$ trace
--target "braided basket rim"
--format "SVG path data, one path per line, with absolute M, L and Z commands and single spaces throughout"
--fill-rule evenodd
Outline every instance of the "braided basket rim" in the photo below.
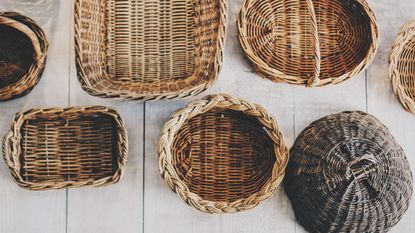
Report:
M 47 53 L 49 45 L 47 38 L 43 30 L 37 24 L 35 21 L 17 12 L 0 12 L 0 24 L 16 29 L 27 36 L 31 41 L 35 53 L 34 62 L 30 66 L 27 73 L 20 78 L 17 82 L 5 87 L 0 88 L 0 101 L 5 101 L 24 96 L 31 92 L 31 91 L 40 80 L 44 69 L 45 68 Z
M 322 79 L 315 76 L 305 81 L 303 78 L 296 76 L 286 74 L 269 66 L 265 60 L 258 56 L 254 55 L 253 51 L 249 43 L 246 39 L 246 20 L 249 16 L 247 14 L 248 10 L 257 0 L 245 0 L 240 11 L 237 21 L 238 35 L 239 41 L 245 55 L 253 65 L 255 71 L 262 77 L 275 82 L 282 82 L 299 85 L 304 85 L 307 87 L 319 87 L 331 84 L 339 84 L 357 75 L 371 64 L 375 57 L 377 50 L 378 50 L 379 36 L 376 17 L 366 0 L 353 0 L 362 6 L 370 20 L 370 23 L 372 42 L 364 59 L 351 70 L 338 77 L 334 77 Z M 313 37 L 316 42 L 314 53 L 317 62 L 315 74 L 320 72 L 320 48 L 318 40 L 318 30 L 316 18 L 313 6 L 313 0 L 306 0 L 311 20 L 313 32 Z
M 128 136 L 122 118 L 114 109 L 102 106 L 80 106 L 78 107 L 59 108 L 59 107 L 41 109 L 41 108 L 32 109 L 22 112 L 16 113 L 13 118 L 11 127 L 7 134 L 4 136 L 2 148 L 3 148 L 3 158 L 10 170 L 12 177 L 16 184 L 23 188 L 36 191 L 41 190 L 47 190 L 67 188 L 76 188 L 86 186 L 96 187 L 116 183 L 122 178 L 128 155 Z M 20 158 L 20 142 L 24 136 L 19 132 L 25 120 L 37 114 L 57 114 L 57 113 L 82 116 L 84 112 L 107 115 L 113 119 L 117 130 L 118 138 L 117 162 L 118 168 L 112 176 L 96 179 L 91 179 L 80 181 L 71 181 L 57 182 L 53 181 L 33 182 L 24 180 L 20 174 L 21 165 Z
M 412 20 L 403 25 L 400 29 L 398 34 L 395 39 L 392 45 L 389 56 L 389 77 L 391 81 L 393 91 L 397 96 L 400 102 L 405 110 L 415 114 L 415 100 L 413 99 L 405 93 L 405 89 L 404 85 L 400 81 L 400 73 L 398 69 L 398 59 L 400 55 L 405 49 L 406 44 L 410 41 L 415 39 L 415 20 Z
M 207 96 L 201 100 L 197 100 L 189 103 L 186 107 L 180 109 L 173 113 L 171 119 L 167 121 L 163 129 L 158 148 L 159 160 L 159 171 L 162 177 L 173 191 L 177 193 L 179 197 L 189 205 L 203 212 L 210 213 L 230 213 L 247 210 L 255 207 L 262 201 L 271 196 L 275 193 L 276 189 L 283 179 L 289 156 L 289 152 L 284 140 L 283 134 L 280 131 L 277 123 L 274 117 L 269 114 L 263 107 L 257 104 L 249 102 L 243 99 L 238 99 L 226 94 L 216 94 Z M 244 113 L 244 114 L 256 117 L 261 124 L 267 128 L 269 137 L 273 141 L 276 160 L 273 167 L 271 179 L 267 181 L 259 192 L 253 194 L 246 198 L 242 198 L 232 202 L 217 202 L 203 199 L 196 193 L 191 192 L 184 182 L 181 180 L 172 163 L 173 156 L 171 147 L 176 134 L 184 123 L 197 115 L 205 113 L 214 107 L 219 107 Z

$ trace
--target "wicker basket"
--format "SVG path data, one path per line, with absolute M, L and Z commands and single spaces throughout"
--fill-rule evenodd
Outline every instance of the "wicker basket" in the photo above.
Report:
M 247 56 L 253 63 L 256 71 L 265 77 L 276 82 L 284 82 L 312 87 L 330 84 L 336 84 L 356 75 L 370 64 L 374 57 L 378 42 L 378 33 L 375 16 L 365 0 L 290 0 L 284 1 L 246 0 L 239 15 L 238 23 L 240 43 Z
M 288 150 L 285 145 L 283 137 L 274 118 L 260 106 L 241 99 L 236 99 L 227 95 L 215 95 L 191 103 L 186 107 L 175 112 L 172 117 L 166 124 L 163 130 L 159 146 L 159 168 L 161 175 L 172 189 L 188 204 L 204 212 L 211 213 L 228 213 L 251 209 L 273 194 L 277 187 L 283 179 L 288 158 Z
M 303 226 L 310 232 L 385 232 L 397 223 L 408 208 L 412 193 L 413 177 L 404 152 L 384 125 L 374 117 L 362 112 L 344 112 L 327 116 L 313 123 L 304 130 L 297 139 L 291 151 L 291 156 L 287 171 L 285 182 L 285 190 L 292 203 L 296 217 Z
M 128 149 L 126 132 L 121 117 L 113 110 L 97 106 L 89 107 L 75 107 L 63 109 L 59 108 L 43 109 L 34 109 L 15 115 L 11 129 L 4 139 L 3 144 L 3 153 L 5 161 L 8 166 L 15 181 L 21 187 L 33 190 L 41 190 L 67 188 L 86 186 L 99 186 L 111 183 L 116 183 L 121 178 L 127 158 Z
M 18 13 L 12 12 L 4 12 L 0 14 L 0 101 L 4 101 L 23 96 L 29 93 L 38 82 L 43 72 L 46 60 L 46 55 L 48 48 L 48 43 L 45 35 L 41 28 L 32 20 Z
M 415 114 L 415 20 L 410 22 L 409 22 L 402 27 L 392 47 L 389 60 L 390 64 L 389 75 L 391 79 L 393 89 L 405 109 L 411 113 Z
M 222 61 L 225 31 L 226 11 L 225 0 L 162 0 L 158 1 L 98 0 L 76 0 L 75 16 L 76 61 L 79 79 L 84 90 L 93 96 L 141 100 L 152 100 L 177 98 L 198 94 L 211 86 L 218 76 Z

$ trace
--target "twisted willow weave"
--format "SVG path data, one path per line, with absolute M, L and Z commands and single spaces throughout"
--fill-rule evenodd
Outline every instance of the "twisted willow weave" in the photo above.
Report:
M 43 72 L 46 60 L 46 55 L 48 48 L 48 43 L 45 35 L 41 28 L 31 19 L 16 12 L 2 12 L 0 15 L 0 101 L 4 101 L 23 96 L 29 93 L 38 82 Z
M 296 218 L 309 232 L 385 232 L 397 223 L 407 209 L 412 195 L 413 177 L 404 152 L 391 135 L 388 129 L 374 117 L 362 112 L 343 112 L 338 114 L 330 115 L 314 122 L 303 131 L 297 139 L 291 151 L 291 157 L 287 170 L 285 182 L 285 190 L 293 206 Z
M 392 86 L 394 91 L 398 97 L 402 105 L 406 110 L 415 114 L 415 20 L 409 22 L 403 26 L 402 26 L 398 35 L 394 42 L 391 50 L 389 62 L 390 62 L 389 76 L 390 76 L 392 82 Z
M 210 87 L 217 78 L 222 62 L 225 32 L 226 14 L 226 7 L 225 0 L 85 0 L 76 0 L 75 15 L 75 43 L 76 61 L 79 79 L 84 90 L 93 95 L 103 97 L 143 100 L 169 99 L 197 94 Z
M 374 57 L 378 42 L 378 31 L 375 16 L 365 0 L 276 0 L 272 1 L 256 0 L 246 0 L 240 12 L 238 23 L 240 43 L 247 56 L 252 62 L 256 71 L 265 77 L 277 82 L 284 82 L 309 86 L 320 86 L 339 83 L 356 75 L 370 64 Z
M 285 145 L 283 137 L 274 118 L 261 106 L 223 94 L 206 97 L 202 100 L 192 102 L 186 107 L 179 110 L 173 114 L 172 119 L 168 121 L 163 129 L 159 147 L 159 168 L 161 175 L 170 187 L 188 204 L 204 212 L 211 213 L 228 213 L 251 209 L 273 194 L 277 187 L 283 179 L 288 158 L 288 150 Z
M 69 188 L 85 186 L 98 186 L 116 182 L 121 178 L 127 158 L 127 135 L 121 117 L 114 110 L 98 106 L 83 107 L 40 109 L 34 109 L 24 112 L 15 115 L 11 129 L 4 138 L 3 145 L 3 153 L 5 161 L 8 166 L 15 181 L 21 187 L 33 190 L 39 190 Z

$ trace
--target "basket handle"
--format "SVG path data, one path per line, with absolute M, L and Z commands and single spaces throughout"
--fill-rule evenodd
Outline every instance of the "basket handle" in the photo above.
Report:
M 12 159 L 11 154 L 11 139 L 13 136 L 13 134 L 10 130 L 5 136 L 3 142 L 2 149 L 3 147 L 3 155 L 5 163 L 10 167 L 13 168 L 15 167 L 15 164 Z
M 308 9 L 311 22 L 311 26 L 314 42 L 314 60 L 315 58 L 314 72 L 313 77 L 310 77 L 307 82 L 307 86 L 310 87 L 316 86 L 319 83 L 320 79 L 321 56 L 319 41 L 318 30 L 318 26 L 315 12 L 314 7 L 312 0 L 306 0 L 307 6 Z

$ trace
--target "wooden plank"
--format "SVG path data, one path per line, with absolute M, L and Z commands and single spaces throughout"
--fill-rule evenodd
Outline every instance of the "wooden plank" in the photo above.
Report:
M 43 107 L 63 106 L 67 104 L 68 95 L 69 65 L 69 57 L 65 54 L 69 54 L 69 31 L 65 30 L 69 27 L 69 22 L 70 12 L 67 10 L 70 5 L 68 1 L 41 1 L 36 5 L 27 6 L 27 1 L 1 1 L 0 5 L 0 9 L 11 11 L 18 11 L 34 19 L 44 30 L 50 43 L 46 68 L 39 83 L 30 94 L 24 97 L 11 101 L 0 103 L 0 132 L 5 133 L 10 127 L 12 116 L 15 112 L 26 110 L 30 108 Z M 14 184 L 9 173 L 9 170 L 2 161 L 0 167 L 0 186 L 2 187 L 0 191 L 0 217 L 0 232 L 16 233 L 27 232 L 61 233 L 65 232 L 66 212 L 66 199 L 65 190 L 38 192 L 25 190 Z
M 143 206 L 143 181 L 143 104 L 138 104 L 131 101 L 120 102 L 116 100 L 104 99 L 91 96 L 82 90 L 77 78 L 75 62 L 73 31 L 73 23 L 69 29 L 72 33 L 71 39 L 70 101 L 70 105 L 100 105 L 112 107 L 122 116 L 128 134 L 129 146 L 128 161 L 123 178 L 119 182 L 115 184 L 97 188 L 88 188 L 72 189 L 68 190 L 68 233 L 89 232 L 114 233 L 138 232 L 142 232 Z
M 408 21 L 414 19 L 415 6 L 415 2 L 411 0 L 390 1 L 386 0 L 368 0 L 369 3 L 375 12 L 378 22 L 380 34 L 380 40 L 378 53 L 374 61 L 368 70 L 368 112 L 374 115 L 388 127 L 398 142 L 403 147 L 411 166 L 413 172 L 415 168 L 415 157 L 413 156 L 415 152 L 414 142 L 415 134 L 415 115 L 406 112 L 401 106 L 398 99 L 394 94 L 392 90 L 388 74 L 389 67 L 388 62 L 390 48 L 401 26 Z M 413 197 L 409 209 L 402 219 L 390 232 L 415 232 L 415 224 L 413 220 L 415 217 L 415 205 Z

